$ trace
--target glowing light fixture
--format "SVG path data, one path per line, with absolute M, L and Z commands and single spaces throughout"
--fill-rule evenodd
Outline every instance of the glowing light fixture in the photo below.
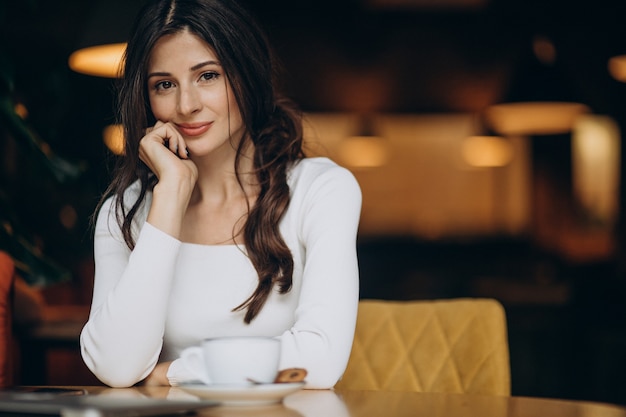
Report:
M 608 64 L 608 70 L 612 77 L 618 81 L 622 82 L 626 82 L 626 55 L 619 55 L 609 59 Z
M 591 111 L 585 104 L 569 102 L 516 102 L 492 105 L 485 112 L 485 120 L 493 130 L 499 134 L 506 135 L 537 135 L 560 134 L 570 132 L 577 118 L 581 115 Z
M 103 133 L 103 139 L 106 146 L 116 155 L 120 155 L 124 154 L 124 138 L 123 129 L 122 125 L 117 124 L 113 125 L 110 125 L 104 128 Z
M 497 136 L 471 136 L 464 139 L 462 146 L 462 154 L 464 159 L 470 166 L 479 167 L 501 167 L 509 164 L 513 157 L 513 148 L 510 142 L 505 138 Z
M 554 44 L 551 39 L 545 36 L 535 36 L 533 40 L 532 45 L 533 52 L 538 61 L 545 65 L 553 65 L 556 61 L 556 48 Z
M 616 122 L 608 116 L 588 115 L 580 118 L 574 127 L 572 135 L 572 159 L 574 191 L 585 210 L 595 219 L 606 224 L 611 224 L 616 221 L 619 209 L 620 156 L 620 132 Z
M 389 156 L 388 144 L 383 138 L 375 136 L 352 136 L 343 140 L 339 146 L 339 157 L 347 166 L 357 168 L 373 168 L 383 166 L 388 162 Z
M 339 157 L 346 166 L 353 168 L 375 168 L 385 165 L 389 159 L 389 145 L 387 141 L 375 133 L 374 124 L 374 117 L 369 114 L 361 114 L 357 120 L 357 128 L 355 134 L 344 139 L 340 143 L 338 149 Z
M 126 47 L 126 43 L 114 43 L 89 47 L 77 50 L 70 55 L 68 62 L 71 69 L 77 72 L 89 75 L 110 78 L 117 78 L 123 73 L 122 62 L 122 58 Z
M 15 113 L 23 120 L 27 119 L 29 113 L 27 108 L 23 103 L 19 102 L 15 104 L 14 109 Z

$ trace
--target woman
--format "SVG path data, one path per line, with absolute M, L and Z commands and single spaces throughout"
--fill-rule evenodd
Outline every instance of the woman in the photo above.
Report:
M 149 2 L 139 14 L 126 50 L 124 71 L 119 92 L 119 114 L 125 130 L 125 156 L 119 160 L 115 176 L 98 209 L 94 238 L 95 280 L 90 317 L 81 334 L 81 352 L 87 366 L 103 383 L 120 388 L 138 383 L 176 385 L 194 377 L 179 361 L 180 351 L 206 338 L 239 335 L 262 335 L 281 339 L 281 368 L 306 368 L 308 388 L 331 388 L 342 375 L 351 350 L 358 302 L 358 271 L 356 255 L 356 238 L 361 202 L 360 189 L 351 173 L 325 158 L 305 158 L 302 149 L 302 130 L 298 112 L 274 90 L 274 64 L 264 36 L 247 13 L 230 0 L 161 0 Z

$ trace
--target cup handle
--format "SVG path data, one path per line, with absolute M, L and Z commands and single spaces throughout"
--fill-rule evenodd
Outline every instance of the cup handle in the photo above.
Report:
M 203 351 L 201 347 L 193 346 L 187 348 L 181 352 L 181 356 L 180 357 L 186 369 L 191 373 L 199 380 L 208 385 L 211 384 L 210 380 L 206 374 L 203 355 Z

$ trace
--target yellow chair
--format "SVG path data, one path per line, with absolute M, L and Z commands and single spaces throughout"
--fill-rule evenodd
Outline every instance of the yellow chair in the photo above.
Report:
M 405 301 L 360 300 L 354 343 L 348 365 L 343 377 L 336 385 L 337 389 L 466 393 L 510 396 L 510 367 L 508 341 L 505 312 L 501 304 L 494 299 L 460 298 L 456 299 Z

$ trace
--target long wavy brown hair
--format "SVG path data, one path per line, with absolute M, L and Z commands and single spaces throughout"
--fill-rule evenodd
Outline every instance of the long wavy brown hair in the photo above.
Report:
M 246 133 L 238 146 L 234 169 L 242 186 L 238 165 L 248 141 L 254 144 L 254 170 L 261 190 L 254 205 L 249 208 L 243 232 L 247 253 L 258 274 L 258 285 L 253 294 L 232 311 L 245 311 L 244 322 L 249 323 L 257 316 L 276 284 L 280 293 L 287 293 L 292 288 L 293 258 L 279 231 L 279 223 L 289 205 L 290 193 L 287 181 L 287 171 L 293 163 L 303 158 L 301 114 L 292 102 L 279 95 L 276 85 L 277 67 L 265 35 L 249 13 L 232 0 L 155 0 L 147 3 L 137 17 L 126 51 L 118 91 L 118 120 L 124 126 L 125 152 L 116 162 L 112 181 L 102 197 L 97 211 L 109 196 L 116 196 L 115 213 L 126 243 L 132 251 L 135 243 L 131 228 L 134 218 L 148 192 L 152 190 L 158 180 L 139 158 L 138 146 L 146 128 L 156 123 L 149 106 L 146 75 L 150 53 L 157 40 L 162 36 L 187 30 L 201 38 L 213 48 L 231 85 L 245 125 Z M 138 179 L 141 187 L 138 200 L 125 202 L 125 190 Z

